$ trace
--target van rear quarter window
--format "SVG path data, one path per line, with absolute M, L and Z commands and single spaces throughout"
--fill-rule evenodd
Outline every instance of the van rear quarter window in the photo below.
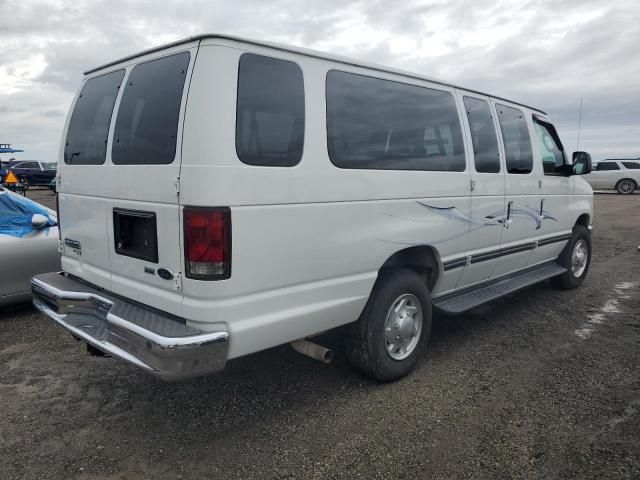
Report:
M 364 169 L 448 171 L 464 171 L 466 164 L 460 121 L 453 96 L 448 92 L 334 70 L 327 74 L 326 83 L 328 152 L 331 160 L 339 168 Z
M 505 151 L 507 170 L 509 174 L 526 174 L 531 173 L 533 166 L 533 156 L 531 142 L 526 120 L 522 112 L 518 109 L 497 104 L 498 117 L 502 133 Z
M 249 53 L 245 53 L 240 57 L 238 75 L 237 111 L 236 116 L 236 151 L 239 159 L 244 163 L 257 166 L 295 166 L 301 159 L 304 139 L 305 115 L 303 74 L 299 66 L 293 62 Z
M 65 142 L 64 159 L 66 164 L 76 164 L 92 165 L 101 164 L 105 161 L 108 133 L 115 101 L 124 76 L 124 69 L 87 80 L 83 86 L 77 100 L 72 113 Z
M 176 150 L 176 143 L 180 109 L 190 56 L 190 52 L 183 52 L 136 65 L 132 70 L 127 80 L 118 112 L 113 137 L 112 160 L 114 164 L 168 164 L 174 161 Z

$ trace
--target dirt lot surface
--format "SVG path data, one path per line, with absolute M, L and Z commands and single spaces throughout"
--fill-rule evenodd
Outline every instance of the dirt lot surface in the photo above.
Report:
M 84 356 L 84 347 L 27 305 L 0 312 L 0 478 L 112 479 L 163 478 L 395 479 L 426 478 L 522 479 L 545 478 L 589 479 L 640 478 L 640 251 L 640 196 L 598 195 L 595 202 L 594 257 L 589 276 L 581 288 L 566 293 L 542 284 L 457 317 L 436 317 L 429 351 L 413 374 L 395 383 L 381 385 L 367 380 L 348 366 L 338 330 L 321 340 L 337 350 L 335 362 L 328 367 L 298 354 L 284 346 L 230 362 L 223 374 L 180 384 L 166 384 L 116 360 Z M 46 192 L 29 194 L 35 198 L 52 196 Z

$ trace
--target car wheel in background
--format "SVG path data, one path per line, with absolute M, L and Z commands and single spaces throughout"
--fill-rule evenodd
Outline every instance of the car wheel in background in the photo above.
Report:
M 623 179 L 618 181 L 615 188 L 621 194 L 632 194 L 637 187 L 635 181 L 631 179 Z
M 26 176 L 20 176 L 19 179 L 23 186 L 24 191 L 26 191 L 28 190 L 30 186 L 28 177 Z
M 347 352 L 350 362 L 365 374 L 379 381 L 391 381 L 403 377 L 413 369 L 425 350 L 430 334 L 432 319 L 431 297 L 424 281 L 415 271 L 402 269 L 385 273 L 377 280 L 366 306 L 359 319 L 349 327 L 349 333 L 347 337 Z

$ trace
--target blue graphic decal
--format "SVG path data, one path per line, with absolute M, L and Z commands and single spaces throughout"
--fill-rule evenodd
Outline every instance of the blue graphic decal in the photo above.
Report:
M 472 218 L 464 213 L 459 211 L 455 206 L 447 207 L 440 207 L 429 205 L 423 202 L 417 201 L 418 204 L 427 208 L 434 213 L 450 220 L 456 220 L 469 224 L 472 230 L 484 227 L 498 225 L 504 225 L 507 219 L 506 213 L 502 210 L 485 216 L 483 220 L 477 220 Z M 550 213 L 544 210 L 540 212 L 536 209 L 528 205 L 522 205 L 513 203 L 509 212 L 511 217 L 524 217 L 533 220 L 536 225 L 536 229 L 540 229 L 542 225 L 542 221 L 546 219 L 557 221 Z

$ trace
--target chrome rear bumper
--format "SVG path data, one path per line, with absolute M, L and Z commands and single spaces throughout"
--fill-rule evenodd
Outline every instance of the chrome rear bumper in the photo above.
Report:
M 202 376 L 222 370 L 226 362 L 229 339 L 227 331 L 204 332 L 185 325 L 184 320 L 124 299 L 94 287 L 62 273 L 51 272 L 33 277 L 32 282 L 33 302 L 37 309 L 74 335 L 100 350 L 137 366 L 165 380 L 170 381 Z

